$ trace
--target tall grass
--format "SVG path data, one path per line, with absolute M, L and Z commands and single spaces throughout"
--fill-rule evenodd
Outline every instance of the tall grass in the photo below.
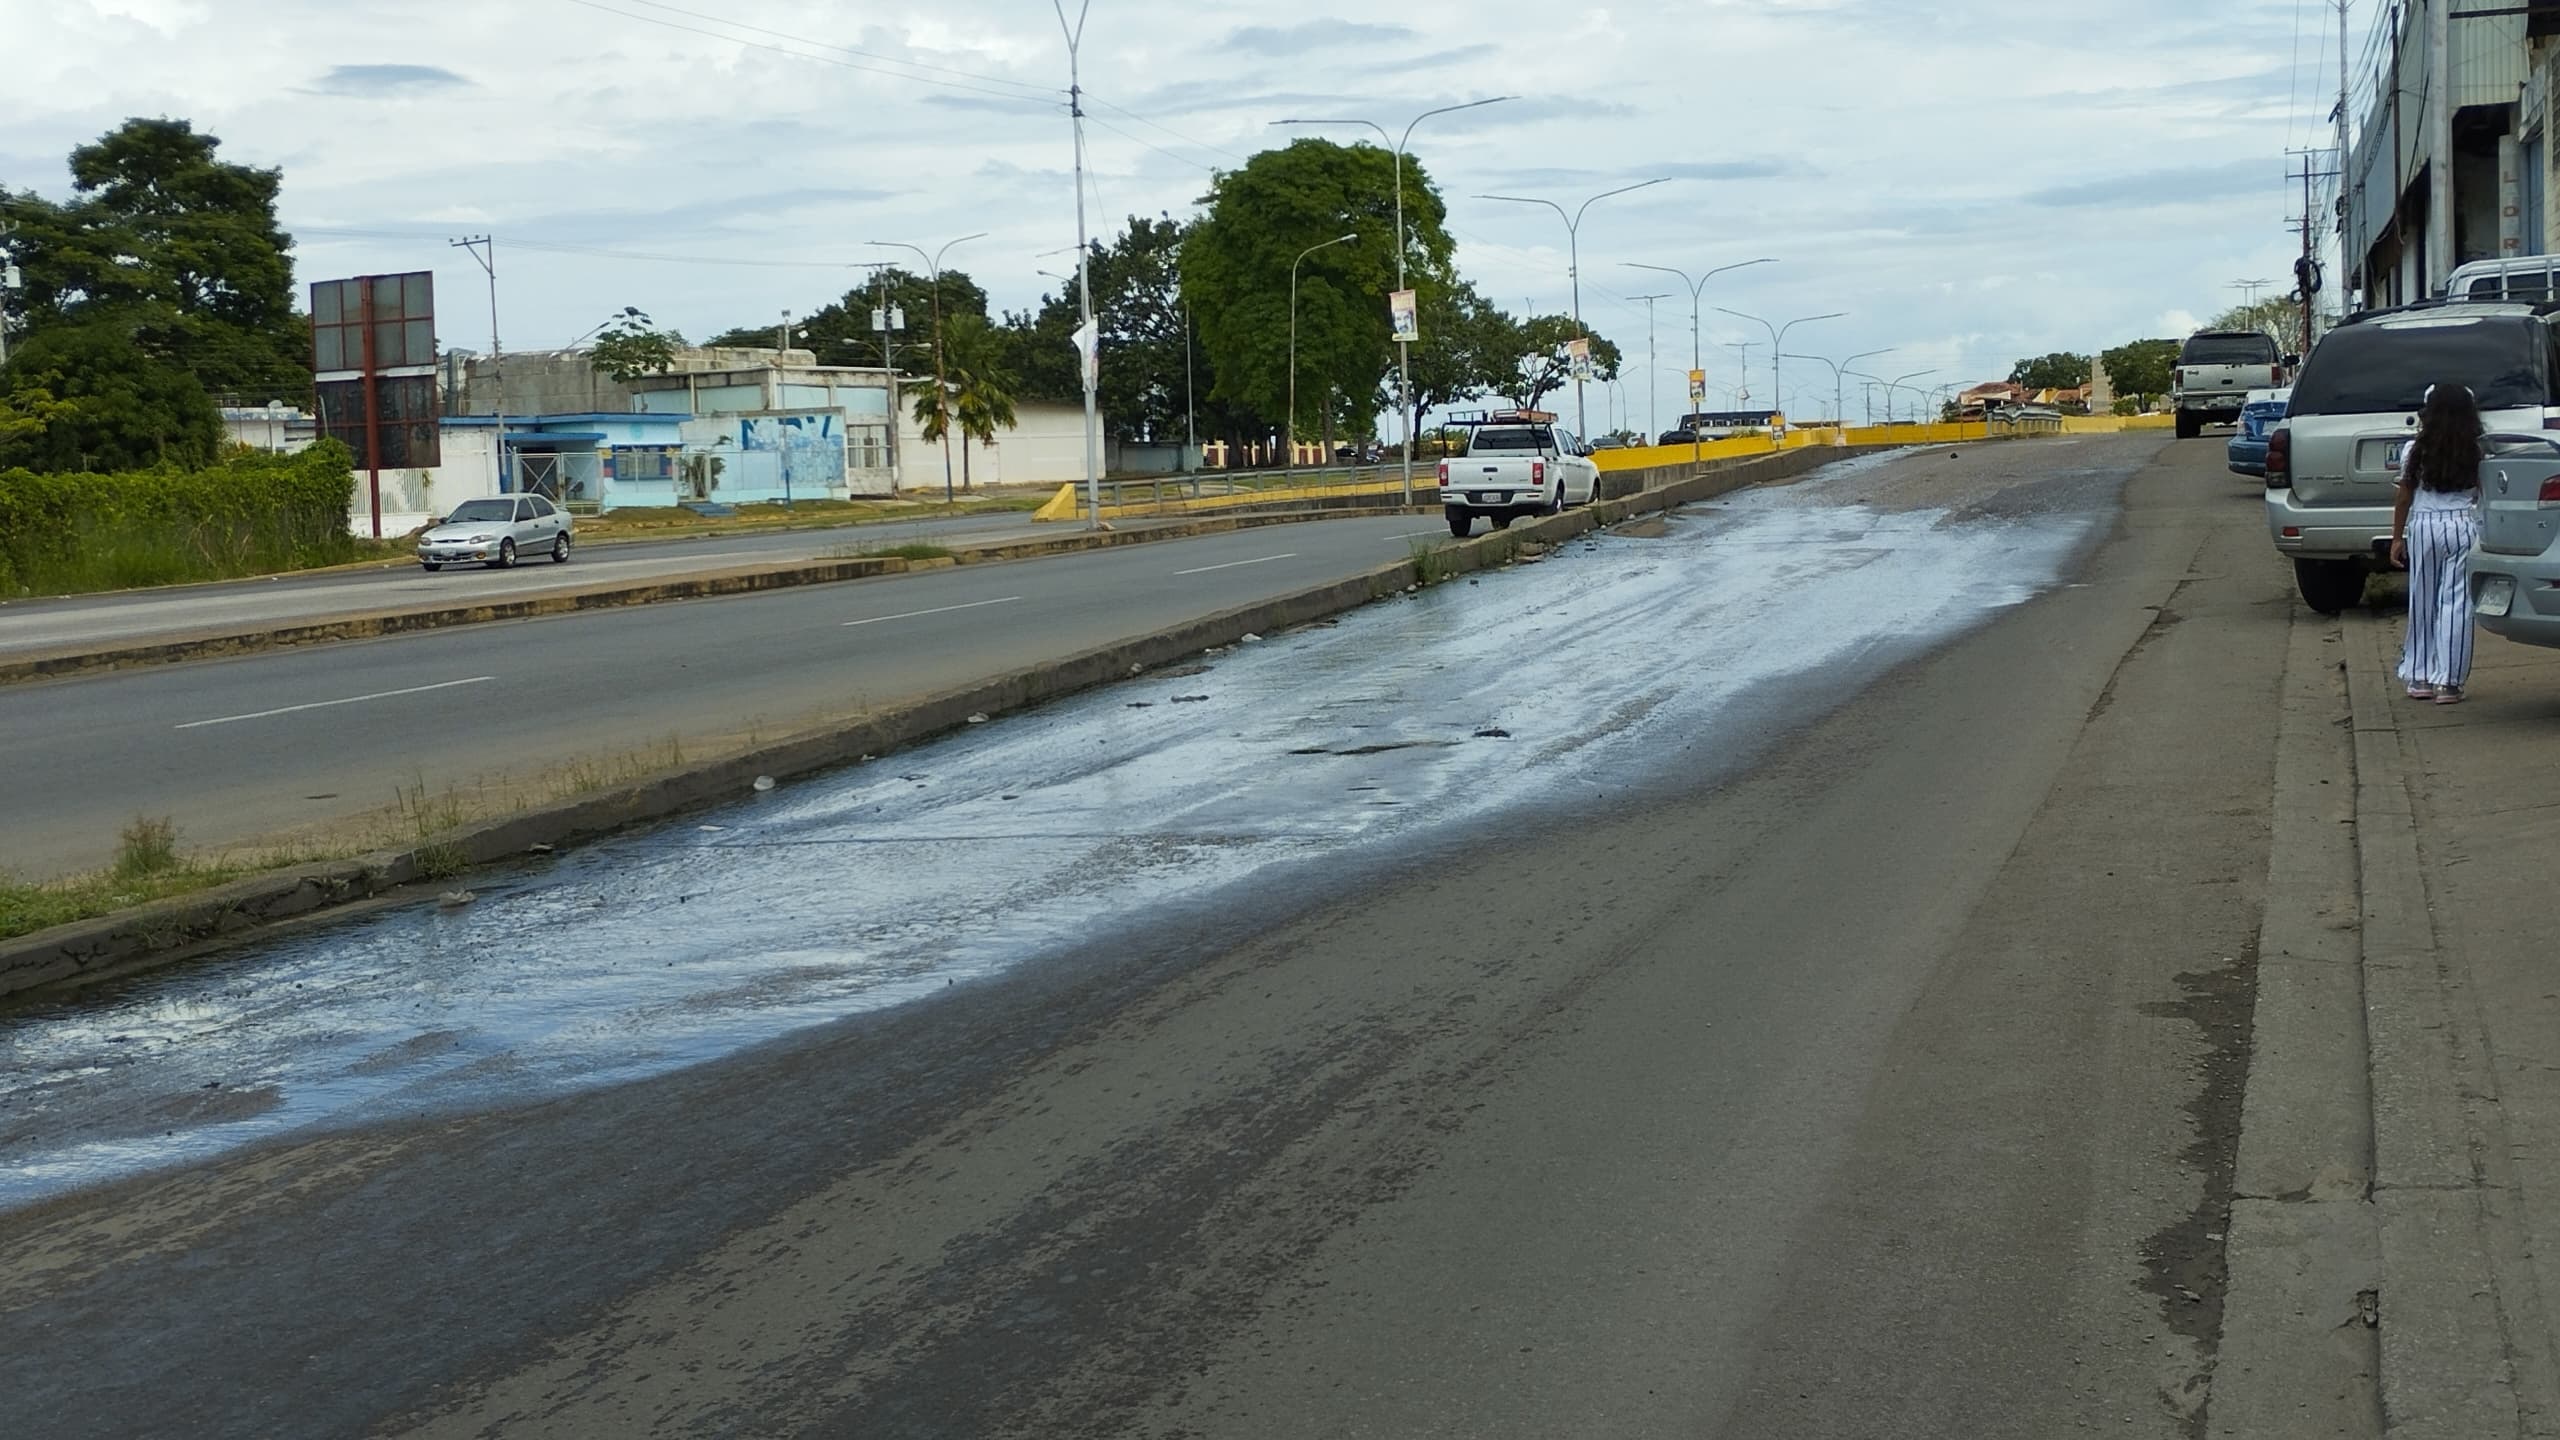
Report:
M 169 469 L 109 474 L 41 474 L 24 470 L 0 471 L 0 596 L 66 594 L 273 573 L 350 561 L 366 551 L 349 531 L 348 514 L 354 488 L 350 457 L 344 446 L 326 441 L 297 456 L 241 454 L 197 472 Z

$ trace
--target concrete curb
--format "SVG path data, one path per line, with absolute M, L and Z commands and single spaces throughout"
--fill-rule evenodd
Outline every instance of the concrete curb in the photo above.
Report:
M 997 716 L 1140 674 L 1242 639 L 1312 622 L 1419 586 L 1416 563 L 1409 560 L 1016 671 L 758 746 L 732 757 L 695 764 L 635 785 L 499 817 L 358 859 L 285 870 L 0 942 L 0 997 L 34 991 L 61 992 L 180 960 L 286 920 L 522 855 L 535 846 L 560 846 L 738 797 L 762 774 L 787 779 L 879 755 L 967 725 L 972 715 Z M 1447 577 L 1509 562 L 1525 543 L 1555 543 L 1640 514 L 1670 509 L 1754 484 L 1789 478 L 1863 451 L 1832 448 L 1761 457 L 1442 548 L 1433 567 Z
M 911 561 L 895 557 L 860 557 L 718 571 L 479 603 L 360 612 L 318 620 L 243 630 L 209 631 L 105 648 L 57 651 L 0 659 L 0 685 L 283 648 L 545 616 L 888 576 L 960 564 L 994 563 L 1184 538 L 1296 521 L 1409 513 L 1400 506 L 1303 506 L 1284 511 L 1230 515 L 1141 530 L 1078 533 L 955 548 L 951 560 Z
M 2206 1432 L 2217 1440 L 2259 1440 L 2273 1436 L 2377 1437 L 2383 1433 L 2374 1302 L 2380 1287 L 2379 1236 L 2368 1195 L 2372 1177 L 2372 1104 L 2367 1082 L 2355 795 L 2355 748 L 2340 723 L 2349 713 L 2338 624 L 2295 612 L 2283 680 L 2264 915 L 2258 939 L 2258 986 L 2226 1243 L 2227 1287 Z

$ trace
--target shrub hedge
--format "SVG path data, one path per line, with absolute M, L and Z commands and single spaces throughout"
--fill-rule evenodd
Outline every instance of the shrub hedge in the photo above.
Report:
M 263 574 L 337 563 L 357 557 L 358 547 L 348 522 L 354 483 L 351 454 L 343 445 L 327 440 L 295 456 L 240 452 L 202 470 L 159 469 L 121 473 L 39 473 L 21 469 L 0 470 L 0 596 L 72 593 Z

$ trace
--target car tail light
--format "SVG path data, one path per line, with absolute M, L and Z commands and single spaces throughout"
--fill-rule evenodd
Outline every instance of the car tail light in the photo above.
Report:
M 1531 474 L 1533 484 L 1544 484 L 1546 477 L 1546 467 L 1544 461 L 1536 461 L 1532 463 Z
M 1449 475 L 1449 464 L 1445 459 L 1437 463 L 1437 480 L 1445 486 Z
M 2538 491 L 2538 501 L 2543 504 L 2560 503 L 2560 475 L 2556 475 L 2543 480 Z
M 2286 429 L 2278 429 L 2268 437 L 2264 480 L 2265 488 L 2270 489 L 2290 489 L 2290 432 Z

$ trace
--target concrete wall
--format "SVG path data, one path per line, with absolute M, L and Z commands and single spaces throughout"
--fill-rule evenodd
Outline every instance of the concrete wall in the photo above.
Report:
M 382 534 L 387 538 L 405 535 L 464 500 L 499 493 L 494 452 L 494 429 L 483 426 L 471 428 L 445 427 L 440 438 L 441 465 L 430 468 L 381 470 Z M 359 468 L 350 513 L 350 531 L 362 537 L 373 533 L 368 472 Z

